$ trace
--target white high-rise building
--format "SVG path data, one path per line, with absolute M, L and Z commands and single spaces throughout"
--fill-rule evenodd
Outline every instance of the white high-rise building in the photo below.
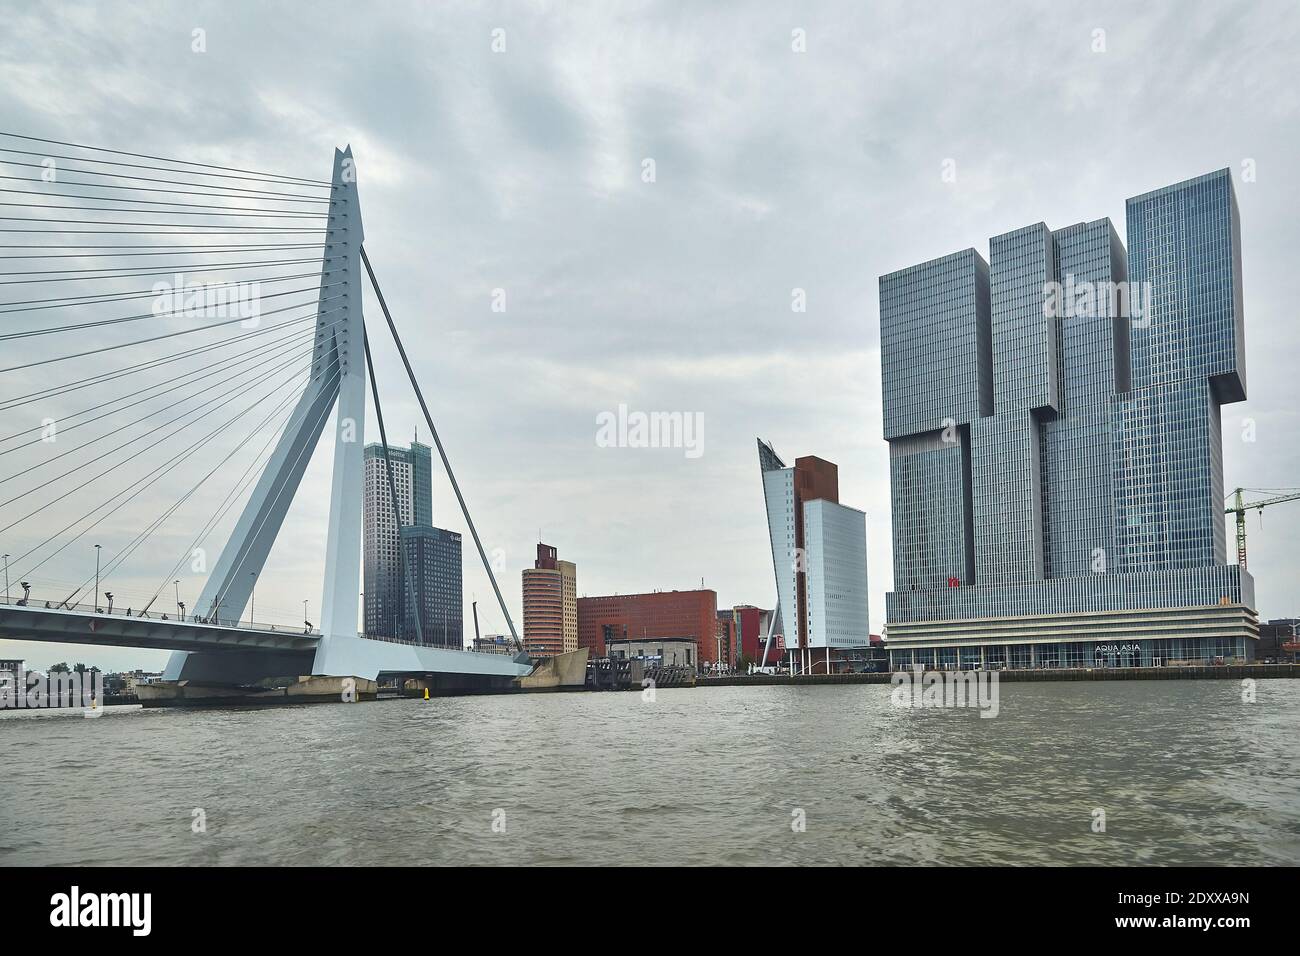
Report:
M 832 463 L 810 455 L 796 460 L 794 467 L 787 467 L 770 445 L 759 440 L 759 452 L 778 601 L 770 631 L 772 639 L 766 650 L 768 664 L 780 657 L 776 647 L 782 646 L 792 665 L 799 671 L 815 670 L 823 673 L 831 671 L 830 648 L 866 648 L 870 643 L 868 608 L 865 513 L 838 502 L 838 468 Z
M 815 499 L 803 503 L 803 522 L 806 570 L 805 599 L 808 645 L 813 648 L 863 647 L 869 645 L 868 595 L 867 590 L 865 512 L 823 499 Z

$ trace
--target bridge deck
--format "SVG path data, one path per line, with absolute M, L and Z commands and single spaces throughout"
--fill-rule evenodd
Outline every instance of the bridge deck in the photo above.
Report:
M 186 620 L 165 620 L 160 617 L 127 617 L 121 613 L 110 615 L 87 610 L 52 609 L 0 604 L 0 639 L 71 643 L 187 651 L 224 649 L 281 651 L 290 650 L 314 650 L 320 642 L 320 636 L 290 629 L 277 629 L 200 623 Z
M 286 652 L 316 652 L 322 641 L 321 634 L 243 624 L 217 624 L 194 621 L 97 613 L 91 609 L 60 609 L 0 604 L 0 639 L 128 647 L 180 651 L 255 652 L 268 655 Z M 511 656 L 368 639 L 355 635 L 331 637 L 335 649 L 332 669 L 341 674 L 374 678 L 383 673 L 439 673 L 501 677 L 519 677 L 531 671 L 531 665 L 514 660 Z M 312 659 L 307 657 L 303 666 L 310 674 Z

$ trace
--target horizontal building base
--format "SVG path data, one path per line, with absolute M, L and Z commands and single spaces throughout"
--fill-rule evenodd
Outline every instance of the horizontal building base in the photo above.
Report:
M 921 622 L 895 622 L 888 625 L 888 644 L 892 668 L 909 666 L 1034 668 L 1196 665 L 1211 663 L 1245 663 L 1254 660 L 1259 631 L 1256 611 L 1243 605 L 1224 604 L 1205 607 L 1089 612 L 1084 613 Z

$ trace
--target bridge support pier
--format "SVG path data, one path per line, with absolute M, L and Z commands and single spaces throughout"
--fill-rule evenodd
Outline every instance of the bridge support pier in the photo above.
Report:
M 215 706 L 319 703 L 348 703 L 373 700 L 377 697 L 378 684 L 374 681 L 348 677 L 312 677 L 307 676 L 264 687 L 236 687 L 195 681 L 165 682 L 138 686 L 137 691 L 141 704 L 146 707 L 187 706 Z
M 268 679 L 311 676 L 316 650 L 278 652 L 229 650 L 225 651 L 173 652 L 163 679 L 170 682 L 183 681 L 230 685 L 252 685 Z

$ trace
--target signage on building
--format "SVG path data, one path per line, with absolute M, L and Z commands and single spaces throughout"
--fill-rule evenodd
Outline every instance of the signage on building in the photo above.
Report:
M 1140 653 L 1142 649 L 1139 643 L 1132 643 L 1128 644 L 1100 644 L 1095 646 L 1095 656 L 1101 656 L 1108 654 L 1117 654 Z

